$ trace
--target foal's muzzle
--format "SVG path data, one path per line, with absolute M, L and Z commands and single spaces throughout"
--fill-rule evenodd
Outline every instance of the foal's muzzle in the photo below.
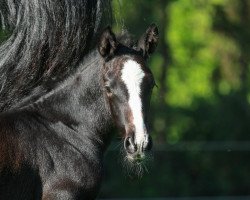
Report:
M 141 143 L 137 144 L 135 141 L 134 137 L 128 136 L 130 137 L 126 137 L 124 143 L 124 147 L 130 159 L 131 158 L 133 160 L 139 159 L 143 159 L 144 157 L 144 153 L 151 150 L 152 148 L 152 139 L 150 135 L 146 135 Z

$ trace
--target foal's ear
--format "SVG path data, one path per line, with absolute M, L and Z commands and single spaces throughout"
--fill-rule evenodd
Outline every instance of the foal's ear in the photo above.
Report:
M 118 43 L 117 43 L 115 35 L 112 31 L 110 27 L 108 25 L 108 27 L 104 29 L 103 33 L 101 35 L 98 46 L 98 50 L 101 56 L 106 58 L 114 55 Z
M 157 46 L 159 37 L 159 32 L 157 26 L 155 24 L 151 24 L 146 31 L 141 37 L 139 40 L 138 44 L 138 48 L 143 51 L 143 56 L 146 58 L 148 58 L 150 54 L 152 54 L 155 50 Z

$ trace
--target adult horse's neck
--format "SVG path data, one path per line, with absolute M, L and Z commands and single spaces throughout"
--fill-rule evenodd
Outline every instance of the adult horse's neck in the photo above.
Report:
M 101 71 L 102 69 L 102 62 L 98 53 L 94 51 L 86 58 L 79 68 L 78 72 L 56 88 L 56 89 L 42 97 L 34 103 L 25 108 L 34 111 L 34 110 L 48 122 L 50 129 L 53 129 L 53 132 L 61 137 L 65 137 L 70 141 L 81 151 L 89 151 L 90 150 L 99 151 L 95 153 L 103 152 L 106 148 L 110 139 L 112 127 L 112 121 L 110 111 L 103 92 L 102 85 Z

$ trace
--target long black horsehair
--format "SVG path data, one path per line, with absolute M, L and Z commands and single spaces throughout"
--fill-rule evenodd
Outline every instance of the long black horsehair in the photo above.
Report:
M 95 44 L 96 39 L 99 28 L 104 15 L 106 19 L 111 20 L 110 0 L 0 0 L 0 22 L 2 28 L 11 32 L 9 38 L 1 44 L 0 49 L 0 112 L 6 111 L 12 107 L 34 91 L 34 89 L 41 86 L 48 90 L 52 89 L 54 84 L 69 75 L 78 65 L 78 64 Z

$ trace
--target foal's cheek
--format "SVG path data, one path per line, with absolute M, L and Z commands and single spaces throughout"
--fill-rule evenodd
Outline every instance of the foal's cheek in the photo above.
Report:
M 117 127 L 118 128 L 120 129 L 124 129 L 123 122 L 122 124 L 121 112 L 118 105 L 114 103 L 111 103 L 110 106 L 113 119 Z

